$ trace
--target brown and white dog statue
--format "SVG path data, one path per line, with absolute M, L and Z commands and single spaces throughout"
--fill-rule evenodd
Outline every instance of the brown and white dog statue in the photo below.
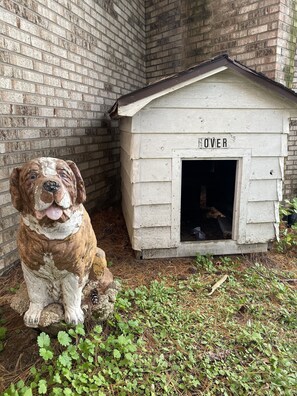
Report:
M 10 177 L 10 189 L 13 205 L 22 214 L 18 236 L 18 246 L 21 262 L 30 302 L 30 306 L 24 316 L 24 323 L 30 327 L 38 327 L 40 316 L 44 307 L 52 303 L 60 302 L 64 305 L 65 321 L 72 324 L 82 323 L 85 319 L 81 308 L 82 290 L 89 279 L 100 280 L 102 287 L 107 287 L 113 280 L 111 272 L 107 269 L 104 251 L 98 248 L 95 234 L 88 215 L 83 205 L 86 198 L 85 186 L 79 170 L 74 162 L 47 157 L 42 157 L 30 161 L 20 168 L 15 168 Z

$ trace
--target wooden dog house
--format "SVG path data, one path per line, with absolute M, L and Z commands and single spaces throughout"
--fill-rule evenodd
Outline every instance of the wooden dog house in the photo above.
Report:
M 191 256 L 198 254 L 235 254 L 266 251 L 269 242 L 277 237 L 279 217 L 278 213 L 279 203 L 282 199 L 282 183 L 284 172 L 284 158 L 287 154 L 287 139 L 290 117 L 297 115 L 297 95 L 291 90 L 223 55 L 119 98 L 110 111 L 111 117 L 120 117 L 121 143 L 122 207 L 133 249 L 143 258 Z

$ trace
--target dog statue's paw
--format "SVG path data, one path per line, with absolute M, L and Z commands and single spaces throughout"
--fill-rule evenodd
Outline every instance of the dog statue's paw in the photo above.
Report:
M 29 308 L 26 312 L 24 316 L 24 322 L 27 327 L 31 327 L 36 328 L 38 327 L 39 321 L 43 308 L 43 306 L 42 305 L 30 303 L 30 307 Z
M 84 323 L 84 316 L 83 312 L 81 308 L 73 309 L 75 308 L 66 308 L 65 311 L 65 322 L 72 325 L 76 325 L 79 323 Z

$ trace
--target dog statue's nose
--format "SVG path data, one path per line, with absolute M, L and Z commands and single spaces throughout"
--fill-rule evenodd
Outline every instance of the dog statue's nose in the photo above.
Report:
M 44 182 L 43 187 L 44 190 L 48 192 L 51 192 L 52 193 L 56 191 L 60 188 L 60 184 L 54 181 L 49 181 L 51 180 Z

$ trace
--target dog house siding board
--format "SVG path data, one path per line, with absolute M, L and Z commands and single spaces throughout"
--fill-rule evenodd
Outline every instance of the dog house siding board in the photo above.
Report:
M 139 129 L 142 134 L 147 133 L 151 134 L 156 133 L 181 133 L 185 134 L 190 133 L 219 133 L 222 131 L 227 131 L 231 133 L 274 133 L 278 134 L 283 132 L 283 110 L 251 109 L 240 109 L 236 108 L 230 109 L 195 109 L 189 108 L 185 109 L 177 108 L 155 108 L 148 110 L 144 109 L 138 114 L 141 116 Z
M 143 205 L 166 204 L 171 204 L 171 182 L 147 182 L 145 183 L 137 183 L 133 184 L 133 205 Z
M 168 159 L 130 159 L 129 155 L 123 148 L 121 151 L 121 166 L 126 172 L 130 179 L 131 183 L 144 182 L 167 181 L 171 181 L 171 161 Z
M 134 222 L 134 228 L 149 227 L 158 227 L 163 226 L 171 227 L 171 205 L 167 204 L 162 205 L 146 205 L 138 206 L 134 207 L 134 215 L 135 213 Z
M 169 136 L 164 134 L 146 134 L 142 135 L 140 150 L 140 158 L 152 158 L 172 159 L 172 150 L 182 148 L 186 149 L 189 148 L 198 148 L 198 136 L 195 134 L 186 134 L 176 133 Z
M 273 201 L 265 201 L 263 202 L 249 202 L 247 206 L 247 223 L 249 224 L 268 223 L 273 223 L 278 221 L 278 218 L 276 218 L 275 210 L 275 206 Z
M 278 185 L 277 180 L 251 180 L 249 186 L 248 201 L 250 202 L 273 201 L 278 201 Z
M 128 154 L 129 152 L 130 157 L 133 158 L 139 158 L 140 145 L 141 139 L 141 135 L 134 134 L 130 133 L 122 132 L 121 135 L 121 147 L 125 149 Z
M 121 161 L 121 166 L 128 176 L 130 181 L 133 182 L 134 174 L 135 169 L 133 168 L 134 162 L 135 161 L 131 160 L 129 154 L 122 148 L 120 153 Z
M 125 190 L 128 196 L 131 201 L 132 205 L 134 204 L 134 190 L 133 192 L 134 185 L 131 181 L 125 169 L 122 169 L 121 172 L 121 183 L 125 188 Z
M 263 180 L 282 179 L 283 175 L 282 173 L 282 169 L 280 165 L 280 157 L 277 156 L 273 157 L 253 157 L 251 164 L 251 169 L 250 180 Z
M 248 133 L 246 134 L 232 134 L 230 141 L 230 148 L 234 148 L 251 149 L 253 157 L 276 157 L 283 156 L 282 143 L 282 138 L 286 139 L 286 135 L 274 134 L 264 133 Z
M 250 244 L 255 243 L 263 243 L 268 242 L 275 239 L 275 231 L 274 224 L 272 223 L 261 223 L 257 224 L 253 223 L 255 224 L 247 224 L 246 229 L 246 243 Z
M 130 117 L 123 117 L 122 119 L 121 117 L 120 123 L 121 131 L 128 132 L 130 132 L 132 129 L 132 125 L 133 119 Z
M 139 171 L 138 176 L 139 174 L 139 182 L 162 181 L 171 181 L 172 176 L 171 175 L 171 159 L 161 159 L 157 158 L 157 159 L 146 158 L 146 159 L 133 160 L 138 163 Z
M 227 138 L 228 142 L 228 149 L 252 149 L 253 156 L 258 157 L 278 157 L 283 155 L 282 141 L 287 139 L 287 135 L 255 133 L 241 134 L 232 134 L 222 132 L 224 133 L 208 134 L 188 134 L 174 133 L 170 135 L 164 134 L 146 134 L 142 135 L 140 150 L 140 158 L 157 158 L 170 159 L 172 156 L 172 150 L 181 149 L 197 149 L 196 156 L 199 156 L 199 152 L 203 151 L 198 146 L 199 139 L 203 139 L 209 136 L 214 139 Z M 218 149 L 208 149 L 207 152 L 211 158 L 212 153 L 215 157 Z
M 127 229 L 130 239 L 131 240 L 133 236 L 133 223 L 134 209 L 132 205 L 124 185 L 122 185 L 122 207 L 123 215 L 125 219 Z
M 134 250 L 138 250 L 155 248 L 157 246 L 160 248 L 168 248 L 172 247 L 171 244 L 171 234 L 170 227 L 154 227 L 148 228 L 142 228 L 134 229 L 134 241 L 135 245 Z
M 124 148 L 127 153 L 131 153 L 132 143 L 132 137 L 131 133 L 127 132 L 121 130 L 120 141 L 121 147 L 123 150 Z

